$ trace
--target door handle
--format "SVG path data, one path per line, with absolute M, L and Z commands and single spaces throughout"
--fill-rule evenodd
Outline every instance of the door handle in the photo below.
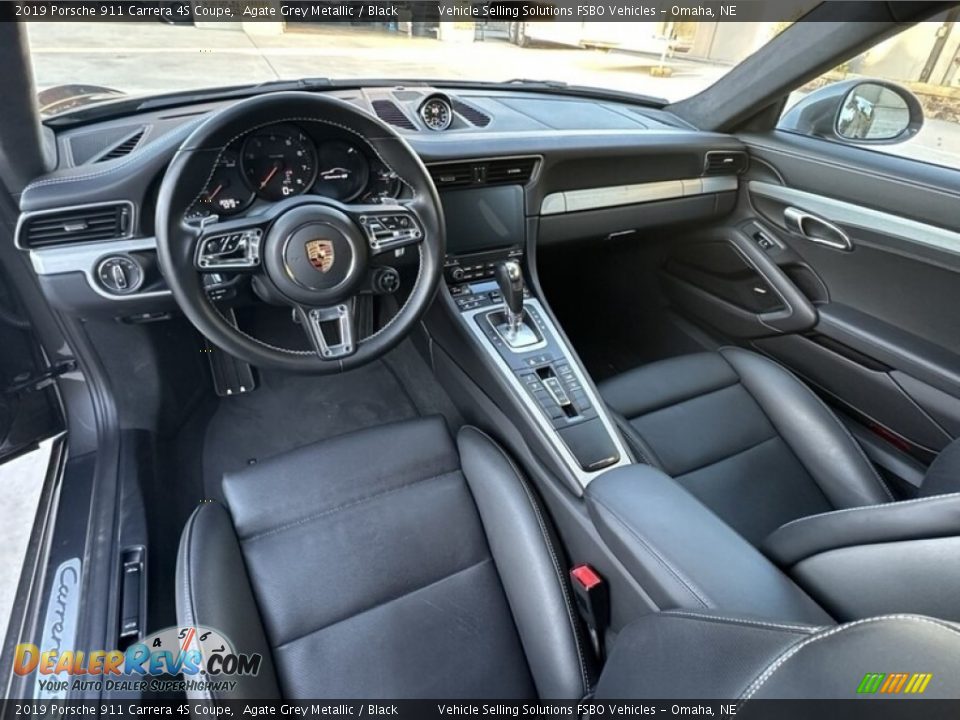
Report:
M 845 232 L 834 224 L 824 219 L 794 207 L 787 207 L 784 211 L 784 221 L 787 228 L 812 242 L 843 251 L 852 251 L 853 243 Z

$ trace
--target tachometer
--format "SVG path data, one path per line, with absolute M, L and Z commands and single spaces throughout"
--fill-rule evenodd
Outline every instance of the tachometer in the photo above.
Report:
M 314 183 L 318 167 L 316 149 L 310 139 L 297 127 L 285 125 L 274 125 L 255 132 L 246 139 L 242 153 L 242 168 L 246 180 L 259 196 L 269 200 L 276 200 L 303 193 Z
M 246 209 L 254 200 L 255 194 L 246 184 L 240 170 L 238 153 L 233 150 L 226 150 L 220 156 L 211 178 L 200 197 L 199 209 L 203 215 L 209 212 L 219 215 L 231 215 Z
M 319 163 L 319 170 L 314 192 L 341 201 L 350 201 L 357 197 L 367 185 L 370 171 L 367 159 L 357 147 L 349 143 L 340 141 L 329 141 L 321 144 L 318 149 Z

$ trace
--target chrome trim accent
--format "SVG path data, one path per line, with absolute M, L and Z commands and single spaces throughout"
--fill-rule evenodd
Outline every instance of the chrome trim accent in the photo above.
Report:
M 903 240 L 960 254 L 960 233 L 863 206 L 771 183 L 750 180 L 748 187 L 750 193 L 798 207 L 805 211 L 830 218 L 832 222 L 862 228 Z
M 94 274 L 101 260 L 111 255 L 127 254 L 138 251 L 156 251 L 156 241 L 154 237 L 122 240 L 109 240 L 67 245 L 52 246 L 28 251 L 32 266 L 36 275 L 45 276 L 73 273 L 83 273 L 92 289 L 102 297 L 115 301 L 126 301 L 165 297 L 171 296 L 170 290 L 160 290 L 119 295 L 110 294 L 100 287 Z
M 853 244 L 847 234 L 831 222 L 807 212 L 791 206 L 784 210 L 784 222 L 786 226 L 809 241 L 842 251 L 849 251 L 853 250 Z M 836 234 L 839 238 L 837 242 L 830 240 L 810 235 L 804 225 L 807 220 L 819 223 Z
M 540 210 L 540 215 L 551 215 L 643 203 L 737 190 L 739 183 L 737 176 L 711 176 L 702 178 L 694 178 L 574 190 L 553 193 L 544 197 Z
M 30 251 L 34 250 L 23 245 L 20 240 L 21 233 L 26 222 L 37 217 L 92 208 L 121 205 L 127 205 L 130 210 L 130 220 L 127 232 L 123 235 L 112 238 L 105 238 L 93 241 L 90 243 L 109 242 L 114 242 L 132 237 L 138 219 L 136 205 L 130 200 L 115 200 L 95 203 L 68 206 L 24 212 L 19 215 L 14 234 L 14 243 L 17 250 Z M 58 247 L 74 244 L 67 240 L 59 244 L 45 246 L 43 249 Z
M 372 253 L 377 254 L 420 242 L 424 235 L 418 216 L 412 211 L 398 207 L 389 207 L 380 212 L 374 212 L 360 215 L 358 221 L 367 238 L 368 244 Z M 405 229 L 391 229 L 382 224 L 384 218 L 390 218 L 395 219 L 401 217 L 410 218 L 411 226 Z M 380 231 L 371 227 L 378 222 L 380 223 Z
M 495 324 L 491 316 L 498 312 L 496 309 L 485 308 L 488 312 L 486 319 L 488 324 L 498 335 L 504 342 L 507 348 L 512 352 L 516 354 L 520 354 L 542 348 L 547 346 L 546 338 L 539 338 L 525 345 L 520 345 L 514 346 L 502 330 L 502 326 Z M 521 327 L 526 327 L 529 332 L 536 338 L 536 332 L 532 327 L 521 320 Z M 509 319 L 510 315 L 509 310 L 504 304 L 504 317 Z
M 320 308 L 300 309 L 301 316 L 305 321 L 305 328 L 313 343 L 318 354 L 323 359 L 328 360 L 350 356 L 355 350 L 353 326 L 352 308 L 345 303 L 327 308 Z M 322 329 L 322 322 L 336 322 L 338 329 L 340 342 L 333 344 L 328 343 Z
M 605 406 L 597 395 L 569 348 L 559 334 L 555 326 L 539 301 L 535 299 L 525 299 L 524 306 L 533 308 L 539 315 L 546 329 L 553 337 L 583 388 L 620 455 L 620 459 L 614 464 L 597 471 L 589 472 L 583 470 L 558 433 L 549 422 L 521 382 L 484 333 L 476 319 L 478 315 L 504 310 L 503 304 L 482 307 L 460 313 L 461 318 L 485 353 L 491 358 L 538 427 L 545 436 L 548 442 L 576 479 L 581 488 L 585 488 L 595 478 L 606 471 L 632 464 L 629 453 L 614 424 L 607 414 Z
M 217 272 L 225 270 L 251 269 L 259 266 L 261 262 L 260 256 L 262 233 L 259 227 L 231 232 L 221 232 L 203 237 L 197 244 L 194 263 L 195 268 L 201 272 Z M 243 257 L 224 260 L 219 259 L 224 253 L 210 253 L 208 247 L 211 242 L 237 236 L 237 245 L 234 249 L 243 249 Z

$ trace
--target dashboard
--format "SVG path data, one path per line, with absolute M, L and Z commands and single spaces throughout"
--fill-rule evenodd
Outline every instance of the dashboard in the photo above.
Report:
M 742 142 L 728 135 L 698 131 L 666 111 L 621 102 L 505 89 L 463 88 L 453 93 L 426 85 L 406 87 L 378 86 L 325 91 L 389 124 L 414 150 L 430 171 L 448 217 L 447 279 L 451 282 L 484 279 L 498 256 L 524 252 L 531 244 L 604 239 L 658 224 L 712 218 L 731 209 L 741 165 L 710 162 L 744 154 Z M 27 253 L 44 292 L 53 304 L 68 312 L 103 313 L 124 319 L 151 318 L 176 308 L 156 260 L 154 217 L 160 183 L 179 146 L 204 119 L 232 101 L 207 101 L 57 129 L 54 135 L 58 168 L 28 185 L 21 194 L 16 244 Z M 226 221 L 259 212 L 290 196 L 314 194 L 346 203 L 387 203 L 408 198 L 412 192 L 382 163 L 371 146 L 355 133 L 321 122 L 298 120 L 251 127 L 211 159 L 208 182 L 187 214 L 198 221 L 213 214 Z M 124 288 L 110 282 L 113 275 L 127 277 Z
M 333 131 L 327 126 L 314 128 L 315 123 L 294 124 L 278 123 L 253 130 L 230 144 L 219 154 L 207 183 L 199 199 L 188 212 L 188 217 L 193 218 L 210 215 L 231 216 L 245 211 L 259 201 L 271 202 L 302 194 L 316 194 L 344 202 L 378 203 L 398 198 L 401 191 L 401 180 L 379 160 L 370 149 L 350 136 Z

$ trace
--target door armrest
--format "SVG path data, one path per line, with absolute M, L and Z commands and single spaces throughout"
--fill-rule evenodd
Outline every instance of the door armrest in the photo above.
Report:
M 960 536 L 960 492 L 924 498 L 841 510 L 801 518 L 783 525 L 768 536 L 761 545 L 761 550 L 781 568 L 789 568 L 814 555 L 853 546 Z

